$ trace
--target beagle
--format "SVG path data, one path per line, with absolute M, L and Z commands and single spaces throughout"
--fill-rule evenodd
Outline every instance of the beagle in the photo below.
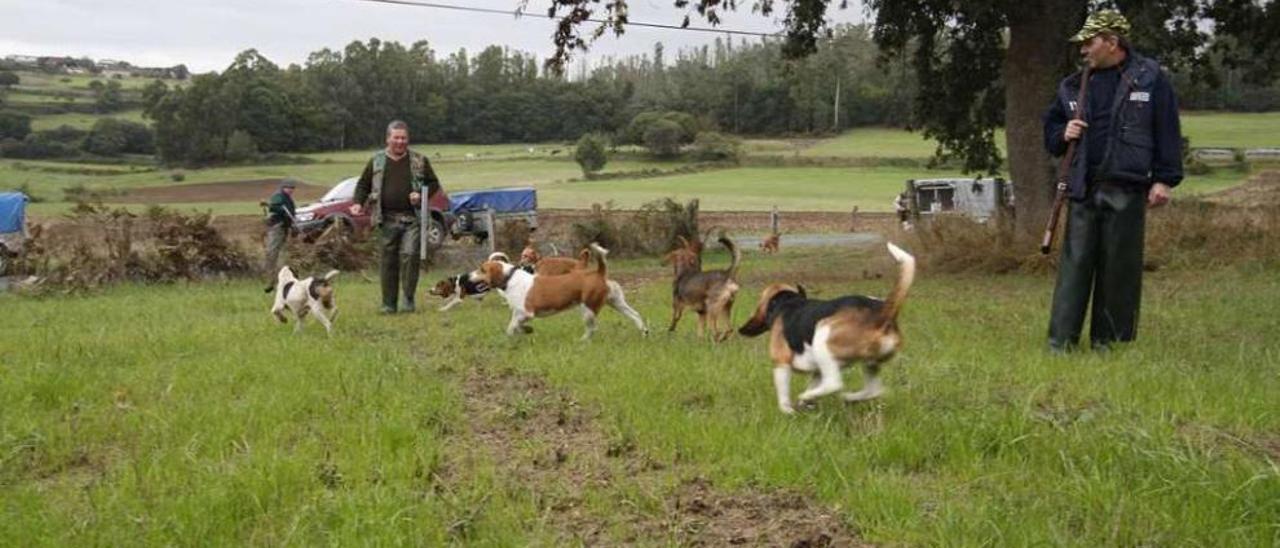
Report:
M 843 389 L 841 369 L 854 361 L 862 361 L 866 383 L 860 391 L 841 394 L 847 402 L 875 399 L 885 391 L 879 377 L 880 365 L 900 351 L 903 342 L 896 320 L 914 278 L 915 258 L 890 242 L 888 250 L 900 266 L 899 278 L 891 294 L 885 301 L 865 296 L 848 296 L 826 301 L 808 299 L 804 288 L 798 285 L 776 283 L 764 288 L 755 314 L 738 331 L 751 338 L 770 330 L 769 353 L 774 365 L 773 374 L 779 409 L 788 414 L 795 412 L 790 400 L 790 374 L 794 371 L 812 375 L 810 385 L 799 397 L 801 406 L 810 405 L 814 399 Z
M 441 280 L 427 293 L 449 300 L 437 310 L 442 311 L 447 311 L 461 303 L 468 297 L 472 297 L 481 302 L 489 290 L 489 286 L 482 283 L 472 281 L 469 272 L 455 276 L 452 276 Z
M 546 275 L 527 272 L 508 262 L 496 261 L 486 261 L 471 277 L 473 281 L 482 282 L 501 292 L 513 311 L 506 332 L 509 336 L 519 332 L 529 333 L 533 329 L 526 324 L 534 318 L 553 315 L 576 305 L 581 306 L 586 329 L 582 339 L 588 340 L 595 331 L 597 314 L 606 303 L 616 308 L 607 275 L 607 250 L 594 243 L 588 247 L 597 257 L 598 264 L 596 270 L 576 269 L 562 275 Z M 630 314 L 624 313 L 633 319 L 641 330 L 647 334 L 647 329 L 637 314 L 632 309 Z
M 682 236 L 678 238 L 682 245 L 665 256 L 663 263 L 672 265 L 674 274 L 673 287 L 673 310 L 668 332 L 674 331 L 686 307 L 691 308 L 698 314 L 697 335 L 701 338 L 709 320 L 711 338 L 716 341 L 723 341 L 732 333 L 731 314 L 736 294 L 741 287 L 735 280 L 742 255 L 735 243 L 722 233 L 718 241 L 732 253 L 732 260 L 728 269 L 702 272 L 700 255 L 702 243 L 689 241 Z
M 325 328 L 327 333 L 331 334 L 333 321 L 337 314 L 332 281 L 340 272 L 336 270 L 331 270 L 321 278 L 311 277 L 299 280 L 288 266 L 284 266 L 278 273 L 276 287 L 266 288 L 266 292 L 275 291 L 275 300 L 270 312 L 282 323 L 287 323 L 286 308 L 292 312 L 296 319 L 295 332 L 301 331 L 304 318 L 311 312 Z
M 779 252 L 780 234 L 774 233 L 761 240 L 760 247 L 764 253 L 771 254 Z

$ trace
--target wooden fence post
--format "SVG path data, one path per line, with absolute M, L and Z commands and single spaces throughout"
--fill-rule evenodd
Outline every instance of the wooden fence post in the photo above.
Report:
M 495 212 L 492 207 L 487 207 L 486 212 L 487 225 L 489 248 L 490 255 L 496 251 L 496 239 L 497 233 Z
M 772 208 L 770 216 L 771 230 L 771 234 L 779 234 L 780 216 L 778 208 L 775 204 Z

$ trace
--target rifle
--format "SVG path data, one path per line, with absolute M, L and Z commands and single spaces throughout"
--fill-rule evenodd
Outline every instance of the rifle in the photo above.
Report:
M 1077 144 L 1083 137 L 1083 132 L 1080 138 L 1068 142 L 1068 147 L 1060 162 L 1056 182 L 1056 193 L 1040 247 L 1040 253 L 1047 255 L 1051 249 L 1062 208 L 1067 200 L 1071 165 L 1074 159 Z M 1090 67 L 1086 66 L 1083 70 L 1080 85 L 1077 96 L 1074 120 L 1080 120 L 1084 111 L 1088 80 L 1090 75 Z

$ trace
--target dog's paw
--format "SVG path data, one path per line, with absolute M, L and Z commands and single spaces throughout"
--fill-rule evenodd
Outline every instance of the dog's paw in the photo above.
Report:
M 817 405 L 815 400 L 800 400 L 797 404 L 800 410 L 806 411 L 816 409 Z
M 793 415 L 797 412 L 792 406 L 788 405 L 780 405 L 779 408 L 781 412 L 787 415 Z

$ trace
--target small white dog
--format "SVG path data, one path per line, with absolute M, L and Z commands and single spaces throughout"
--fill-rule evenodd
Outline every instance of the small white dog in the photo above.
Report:
M 333 321 L 337 314 L 332 280 L 339 274 L 339 270 L 332 270 L 320 278 L 314 276 L 299 280 L 287 265 L 279 271 L 275 288 L 275 299 L 271 312 L 281 323 L 287 323 L 285 308 L 291 310 L 296 319 L 295 332 L 302 331 L 304 317 L 309 313 L 314 314 L 316 318 L 325 328 L 327 333 L 331 334 Z M 271 292 L 273 288 L 268 288 L 266 292 Z

